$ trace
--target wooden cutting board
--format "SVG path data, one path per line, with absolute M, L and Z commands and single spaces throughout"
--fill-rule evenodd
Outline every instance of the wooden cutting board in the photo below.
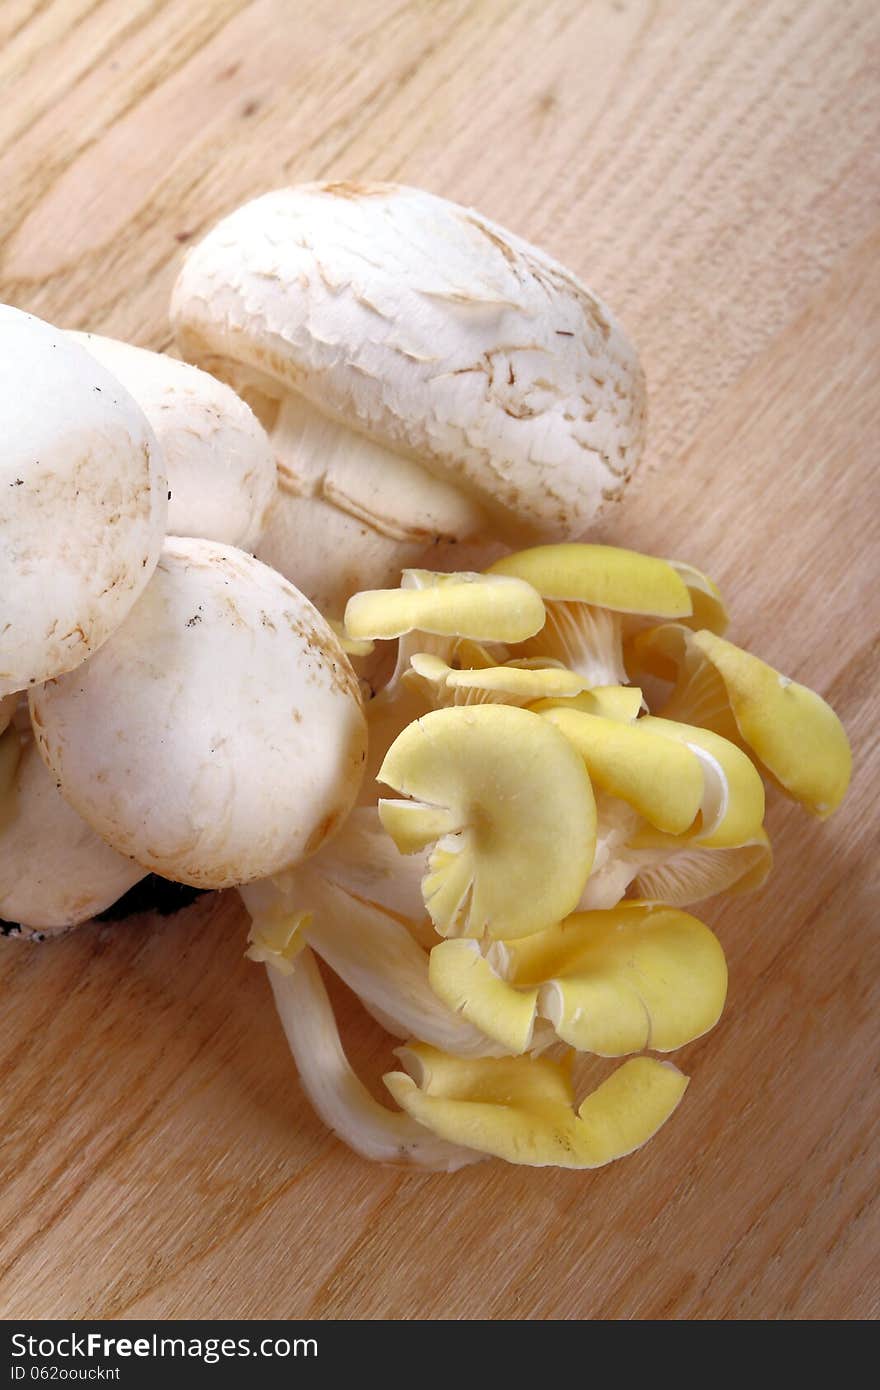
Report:
M 2 942 L 0 1312 L 7 1317 L 835 1317 L 870 1316 L 878 1310 L 876 1019 L 880 1002 L 876 924 L 877 677 L 876 673 L 880 315 L 878 8 L 872 1 L 567 0 L 291 3 L 280 0 L 5 0 L 0 9 L 0 297 L 57 322 L 169 348 L 168 295 L 186 245 L 241 200 L 289 180 L 378 177 L 409 181 L 476 206 L 570 263 L 616 307 L 642 350 L 651 385 L 650 452 L 631 496 L 601 530 L 605 539 L 689 559 L 713 573 L 733 602 L 733 637 L 833 700 L 857 747 L 858 771 L 845 807 L 824 827 L 782 802 L 769 815 L 779 868 L 760 895 L 704 908 L 730 957 L 730 1000 L 721 1026 L 681 1056 L 693 1083 L 675 1119 L 639 1154 L 593 1174 L 513 1169 L 492 1161 L 447 1177 L 369 1166 L 330 1138 L 303 1098 L 260 970 L 242 959 L 245 923 L 235 895 L 213 896 L 177 919 L 82 930 L 51 946 Z M 371 1075 L 389 1065 L 387 1042 L 340 993 L 347 1040 Z

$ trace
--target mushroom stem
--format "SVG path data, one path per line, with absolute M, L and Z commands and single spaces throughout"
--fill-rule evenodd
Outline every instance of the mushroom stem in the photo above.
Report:
M 18 731 L 11 723 L 0 734 L 0 832 L 15 808 L 15 779 L 21 756 L 21 743 Z M 0 723 L 2 723 L 2 710 L 0 710 Z
M 588 687 L 626 684 L 627 676 L 623 659 L 621 618 L 619 614 L 589 604 L 545 601 L 547 617 L 545 628 L 521 648 L 526 654 L 557 659 L 564 667 L 581 675 Z
M 377 807 L 359 806 L 350 813 L 340 830 L 318 852 L 309 866 L 311 870 L 352 897 L 370 903 L 404 923 L 417 942 L 429 949 L 439 939 L 428 921 L 421 894 L 421 880 L 427 871 L 427 852 L 403 856 L 380 824 Z
M 312 952 L 306 947 L 301 953 L 292 974 L 284 976 L 270 966 L 266 967 L 279 1016 L 308 1098 L 322 1120 L 345 1143 L 365 1158 L 390 1163 L 406 1163 L 441 1171 L 452 1171 L 481 1159 L 483 1155 L 439 1139 L 407 1115 L 390 1111 L 371 1096 L 350 1066 L 342 1045 L 333 1011 Z
M 639 873 L 639 866 L 625 859 L 610 857 L 599 869 L 594 871 L 587 883 L 578 905 L 578 911 L 611 909 L 623 900 L 630 885 Z
M 241 371 L 234 373 L 244 396 L 258 409 L 267 428 L 277 461 L 279 492 L 267 518 L 257 555 L 287 576 L 325 613 L 340 618 L 349 596 L 359 589 L 381 588 L 399 581 L 400 573 L 440 541 L 464 541 L 485 531 L 486 521 L 482 508 L 448 482 L 434 477 L 427 469 L 323 413 L 303 397 L 290 394 L 279 402 L 241 384 Z
M 317 871 L 311 870 L 238 889 L 255 925 L 251 940 L 263 945 L 268 937 L 281 945 L 269 954 L 249 952 L 253 959 L 272 961 L 281 974 L 295 971 L 304 940 L 397 1038 L 417 1036 L 456 1056 L 496 1056 L 505 1051 L 439 1001 L 429 982 L 429 957 L 405 923 L 369 901 L 365 901 L 327 880 Z
M 378 908 L 353 897 L 314 874 L 304 875 L 303 898 L 314 915 L 307 931 L 309 944 L 359 997 L 396 1026 L 391 1030 L 400 1037 L 417 1037 L 456 1056 L 499 1056 L 507 1051 L 488 1040 L 485 1034 L 449 1010 L 435 995 L 429 982 L 429 958 L 404 925 Z
M 0 696 L 0 734 L 6 729 L 13 719 L 19 702 L 19 696 L 16 692 L 5 696 Z

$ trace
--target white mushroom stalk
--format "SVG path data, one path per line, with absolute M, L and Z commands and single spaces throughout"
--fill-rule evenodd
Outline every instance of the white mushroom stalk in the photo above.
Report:
M 168 482 L 167 534 L 181 537 L 206 538 L 252 551 L 262 533 L 265 516 L 276 494 L 276 466 L 269 440 L 252 411 L 234 391 L 205 372 L 171 357 L 90 333 L 70 333 L 66 336 L 81 346 L 125 387 L 144 413 L 160 444 Z
M 353 897 L 372 903 L 403 922 L 416 940 L 433 945 L 438 938 L 425 913 L 420 884 L 427 869 L 428 850 L 403 855 L 383 828 L 376 805 L 356 807 L 338 832 L 319 852 L 313 865 L 329 883 L 335 884 Z
M 320 1118 L 344 1143 L 365 1158 L 391 1164 L 407 1164 L 435 1170 L 454 1171 L 483 1157 L 480 1151 L 445 1141 L 404 1113 L 392 1111 L 375 1100 L 351 1068 L 341 1042 L 330 1002 L 311 951 L 303 949 L 296 971 L 288 975 L 266 966 L 278 1013 L 304 1089 Z
M 258 553 L 291 577 L 323 610 L 340 616 L 347 597 L 358 589 L 385 585 L 437 540 L 501 539 L 511 543 L 569 538 L 583 533 L 606 501 L 620 496 L 642 453 L 645 409 L 644 381 L 636 355 L 606 305 L 557 262 L 479 214 L 419 190 L 388 184 L 307 184 L 270 193 L 234 211 L 189 252 L 174 290 L 172 314 L 183 355 L 232 384 L 260 413 L 279 459 L 280 493 Z
M 302 948 L 307 943 L 361 999 L 395 1036 L 405 1039 L 417 1035 L 445 1051 L 462 1056 L 498 1055 L 502 1051 L 453 1011 L 447 1010 L 432 990 L 428 978 L 429 957 L 407 926 L 373 903 L 359 899 L 323 877 L 320 856 L 313 867 L 263 883 L 242 887 L 239 891 L 252 919 L 250 957 L 272 965 L 285 975 L 295 971 Z
M 716 894 L 758 888 L 771 868 L 762 769 L 783 786 L 794 784 L 789 745 L 769 728 L 789 687 L 775 678 L 767 694 L 764 668 L 708 631 L 645 626 L 671 595 L 682 620 L 726 624 L 724 604 L 713 582 L 691 567 L 597 547 L 564 546 L 512 558 L 501 577 L 529 586 L 538 566 L 546 608 L 561 601 L 553 573 L 579 576 L 577 596 L 563 600 L 612 616 L 618 652 L 629 641 L 633 668 L 668 677 L 691 641 L 725 695 L 734 741 L 716 728 L 649 713 L 640 688 L 607 681 L 595 686 L 551 654 L 545 625 L 519 641 L 491 608 L 497 596 L 476 575 L 408 577 L 399 591 L 371 591 L 349 602 L 347 632 L 354 641 L 398 640 L 398 669 L 367 715 L 379 780 L 400 794 L 357 809 L 345 830 L 303 870 L 243 891 L 254 921 L 251 953 L 297 978 L 305 941 L 326 959 L 394 1038 L 410 1035 L 385 1083 L 401 1110 L 440 1140 L 518 1163 L 590 1168 L 622 1156 L 649 1139 L 677 1107 L 688 1081 L 676 1068 L 642 1053 L 674 1051 L 713 1028 L 722 1011 L 728 981 L 723 949 L 709 928 L 681 908 Z M 848 772 L 845 738 L 829 708 L 806 692 L 795 695 L 795 711 L 819 749 L 813 780 L 802 770 L 797 786 L 823 807 L 840 794 Z M 563 1059 L 546 1055 L 549 1049 L 627 1059 L 594 1092 L 578 1102 Z M 747 704 L 747 692 L 766 701 L 767 717 Z M 747 751 L 759 743 L 763 754 L 757 766 Z M 530 611 L 525 596 L 516 594 L 517 612 Z

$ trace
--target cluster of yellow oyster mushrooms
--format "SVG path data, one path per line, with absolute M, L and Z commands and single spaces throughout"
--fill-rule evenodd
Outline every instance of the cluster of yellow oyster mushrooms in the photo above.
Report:
M 368 1157 L 450 1170 L 491 1154 L 517 1164 L 595 1168 L 639 1148 L 670 1117 L 688 1083 L 677 1067 L 650 1054 L 671 1053 L 710 1030 L 722 1013 L 728 981 L 724 953 L 713 932 L 687 909 L 711 896 L 757 889 L 771 872 L 771 847 L 764 827 L 765 781 L 824 818 L 840 803 L 850 778 L 850 750 L 840 722 L 825 701 L 725 639 L 727 615 L 718 587 L 694 567 L 601 545 L 559 543 L 508 555 L 480 575 L 405 570 L 400 588 L 359 593 L 347 605 L 343 639 L 354 657 L 368 657 L 376 642 L 398 641 L 394 673 L 367 706 L 371 757 L 363 798 L 339 834 L 301 869 L 239 889 L 252 918 L 249 955 L 267 965 L 278 1009 L 305 1088 L 324 1121 L 349 1145 Z M 356 1076 L 346 1057 L 315 955 L 341 977 L 395 1040 L 400 1066 L 383 1077 L 391 1104 L 380 1103 Z M 626 1059 L 585 1096 L 578 1098 L 578 1058 Z

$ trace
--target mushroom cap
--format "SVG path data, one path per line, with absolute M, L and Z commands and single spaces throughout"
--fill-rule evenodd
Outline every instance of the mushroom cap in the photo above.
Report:
M 386 1074 L 382 1079 L 394 1099 L 412 1119 L 449 1143 L 462 1143 L 515 1164 L 582 1169 L 595 1168 L 631 1152 L 646 1142 L 672 1114 L 688 1085 L 687 1078 L 670 1063 L 647 1057 L 634 1057 L 623 1063 L 576 1107 L 571 1074 L 565 1064 L 545 1058 L 457 1058 L 416 1041 L 396 1052 L 405 1070 Z
M 625 801 L 658 828 L 671 834 L 682 834 L 692 826 L 701 806 L 704 779 L 701 762 L 695 753 L 683 743 L 645 730 L 641 719 L 632 723 L 557 706 L 540 715 L 561 731 L 583 758 L 592 783 L 607 794 Z
M 417 569 L 404 570 L 400 588 L 384 590 L 366 590 L 352 596 L 347 605 L 344 619 L 346 635 L 352 639 L 394 639 L 416 631 L 443 636 L 466 636 L 478 641 L 517 642 L 533 636 L 543 628 L 545 617 L 544 604 L 535 590 L 521 579 L 461 572 L 446 574 Z
M 571 543 L 541 546 L 501 557 L 488 567 L 487 573 L 517 577 L 532 585 L 545 600 L 582 603 L 620 613 L 658 615 L 673 617 L 689 616 L 692 610 L 692 601 L 685 581 L 670 563 L 652 556 L 609 545 Z
M 126 615 L 146 585 L 155 566 L 165 531 L 167 491 L 160 449 L 145 416 L 117 380 L 60 330 L 9 306 L 0 306 L 0 418 L 4 427 L 0 461 L 0 590 L 3 596 L 3 621 L 0 627 L 0 695 L 24 689 L 76 667 L 102 645 Z
M 521 709 L 497 704 L 434 710 L 408 726 L 392 743 L 377 779 L 407 799 L 381 799 L 378 807 L 382 824 L 402 853 L 412 853 L 434 843 L 421 886 L 425 905 L 438 932 L 443 936 L 514 937 L 538 931 L 568 915 L 580 897 L 590 873 L 595 850 L 596 812 L 592 788 L 577 750 L 543 718 Z
M 118 379 L 145 413 L 162 449 L 168 481 L 169 498 L 167 532 L 175 536 L 208 538 L 250 550 L 256 543 L 276 486 L 276 467 L 269 440 L 252 411 L 231 388 L 197 368 L 165 355 L 90 333 L 67 334 Z
M 333 632 L 309 602 L 283 577 L 242 551 L 201 539 L 168 539 L 149 588 L 111 640 L 84 668 L 32 692 L 31 715 L 41 752 L 71 804 L 111 846 L 165 877 L 204 888 L 224 887 L 273 874 L 314 852 L 346 815 L 358 791 L 365 758 L 366 730 L 357 680 Z
M 174 290 L 171 312 L 183 354 L 234 382 L 257 385 L 268 396 L 298 391 L 327 414 L 457 486 L 486 509 L 504 536 L 550 540 L 581 535 L 605 500 L 619 496 L 639 459 L 644 435 L 645 385 L 636 354 L 606 306 L 562 266 L 524 241 L 471 210 L 419 190 L 392 184 L 308 184 L 271 192 L 235 210 L 189 252 Z
M 474 940 L 447 940 L 432 948 L 429 969 L 431 987 L 455 1014 L 519 1054 L 533 1045 L 536 1022 L 542 1018 L 551 1023 L 559 1040 L 581 1051 L 611 1058 L 650 1049 L 666 1053 L 685 1045 L 711 1029 L 720 1017 L 726 997 L 727 971 L 723 949 L 708 927 L 689 914 L 660 905 L 627 902 L 609 910 L 574 914 L 562 923 L 483 955 Z
M 524 706 L 543 699 L 558 699 L 564 706 L 565 698 L 573 698 L 584 691 L 586 683 L 582 677 L 557 665 L 543 666 L 533 662 L 496 664 L 477 669 L 463 669 L 452 666 L 436 654 L 420 652 L 410 656 L 410 669 L 403 677 L 404 683 L 417 690 L 426 689 L 434 706 L 493 702 Z
M 53 777 L 44 764 L 31 736 L 25 735 L 8 805 L 0 807 L 0 917 L 38 932 L 59 931 L 86 921 L 108 907 L 144 876 L 145 870 L 107 845 L 63 798 Z

